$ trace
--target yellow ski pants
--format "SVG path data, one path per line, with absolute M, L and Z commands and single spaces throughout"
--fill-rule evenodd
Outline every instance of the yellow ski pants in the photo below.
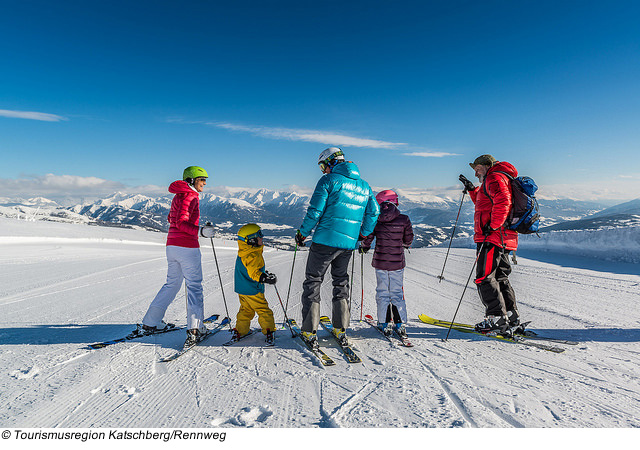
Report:
M 261 327 L 263 334 L 266 334 L 267 330 L 275 331 L 276 328 L 273 313 L 269 306 L 263 293 L 259 293 L 255 295 L 239 295 L 240 304 L 240 308 L 237 315 L 236 328 L 241 336 L 250 331 L 250 323 L 257 312 L 258 315 L 258 321 Z

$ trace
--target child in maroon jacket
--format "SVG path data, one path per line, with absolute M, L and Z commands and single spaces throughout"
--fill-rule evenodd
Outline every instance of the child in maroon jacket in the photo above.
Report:
M 403 290 L 403 273 L 405 265 L 404 249 L 409 247 L 413 240 L 412 223 L 407 215 L 401 214 L 398 208 L 398 196 L 393 190 L 385 190 L 375 195 L 381 210 L 373 233 L 365 238 L 360 245 L 359 252 L 366 253 L 370 248 L 375 237 L 376 241 L 372 264 L 376 271 L 377 284 L 376 296 L 378 323 L 385 334 L 391 334 L 394 325 L 398 333 L 402 335 L 407 335 L 403 325 L 407 320 L 407 313 Z

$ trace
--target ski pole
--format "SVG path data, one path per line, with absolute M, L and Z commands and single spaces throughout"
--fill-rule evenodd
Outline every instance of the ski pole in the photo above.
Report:
M 355 249 L 354 249 L 351 256 L 352 258 L 352 265 L 350 282 L 349 297 L 349 311 L 353 310 L 352 309 L 352 301 L 353 283 L 354 271 L 355 259 L 354 255 L 355 251 Z
M 441 275 L 437 277 L 440 283 L 444 278 L 444 276 L 443 276 L 450 249 L 452 244 L 452 242 L 455 232 L 459 218 L 462 205 L 466 194 L 466 190 L 464 190 L 463 193 L 459 208 L 452 232 L 448 248 L 443 266 Z
M 294 251 L 292 266 L 290 277 L 286 301 L 286 304 L 285 311 L 288 310 L 288 306 L 291 289 L 292 281 L 294 270 L 296 255 L 298 248 L 298 244 L 296 243 Z
M 277 296 L 281 305 L 282 306 L 285 320 L 285 322 L 289 328 L 292 334 L 292 338 L 296 336 L 289 322 L 289 320 L 287 316 L 286 310 L 282 301 L 281 297 L 277 288 L 276 284 L 272 285 L 274 286 Z
M 472 276 L 480 255 L 483 249 L 486 242 L 486 236 L 480 248 L 477 252 L 477 256 L 476 257 L 469 276 L 463 291 L 459 302 L 453 317 L 450 324 L 447 334 L 443 342 L 447 341 L 449 334 L 452 328 L 463 298 L 467 287 L 470 280 Z
M 364 293 L 363 272 L 364 254 L 365 253 L 361 253 L 361 308 L 360 321 L 362 321 L 363 317 L 363 313 Z
M 227 305 L 226 298 L 224 293 L 223 284 L 221 276 L 217 257 L 213 240 L 212 236 L 211 238 L 210 238 L 214 256 L 214 258 L 221 287 L 222 297 L 223 295 L 223 300 L 227 316 L 225 317 L 230 317 Z M 229 321 L 229 326 L 230 330 L 232 330 L 231 321 Z

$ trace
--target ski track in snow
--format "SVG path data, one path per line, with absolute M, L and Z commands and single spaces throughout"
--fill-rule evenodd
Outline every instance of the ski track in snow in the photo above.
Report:
M 127 230 L 122 230 L 123 243 L 93 241 L 63 245 L 36 241 L 2 246 L 0 286 L 0 390 L 5 400 L 0 407 L 0 423 L 6 427 L 277 427 L 640 427 L 640 380 L 636 373 L 640 362 L 640 318 L 635 305 L 640 276 L 597 271 L 597 261 L 591 271 L 520 258 L 510 278 L 519 300 L 521 314 L 541 333 L 580 341 L 559 354 L 452 331 L 447 342 L 442 342 L 447 330 L 428 326 L 415 319 L 421 313 L 449 320 L 459 301 L 475 257 L 472 249 L 451 249 L 443 282 L 438 282 L 445 253 L 443 249 L 411 250 L 405 275 L 405 291 L 410 320 L 407 326 L 413 349 L 391 344 L 365 322 L 359 323 L 361 298 L 360 257 L 356 254 L 350 339 L 364 362 L 349 365 L 333 339 L 319 328 L 320 343 L 337 365 L 325 368 L 285 327 L 277 331 L 276 348 L 264 348 L 264 336 L 259 332 L 232 346 L 222 347 L 229 337 L 228 327 L 174 362 L 160 364 L 157 360 L 181 348 L 185 332 L 178 331 L 131 341 L 92 351 L 83 348 L 90 343 L 124 336 L 142 316 L 166 277 L 166 263 L 162 247 L 127 244 Z M 202 252 L 206 314 L 225 316 L 220 282 L 208 242 L 203 242 Z M 282 302 L 286 303 L 293 253 L 268 249 L 264 253 L 267 269 L 277 274 Z M 233 289 L 234 251 L 219 251 L 218 255 L 225 298 L 234 324 L 239 304 Z M 301 321 L 301 297 L 306 251 L 297 252 L 287 314 Z M 484 313 L 472 282 L 465 290 L 457 321 L 471 323 Z M 375 315 L 375 278 L 369 253 L 364 259 L 364 313 Z M 183 291 L 167 311 L 166 319 L 182 326 L 185 320 Z M 272 286 L 265 293 L 279 324 L 284 320 L 283 310 Z M 322 314 L 331 314 L 329 279 L 322 286 Z

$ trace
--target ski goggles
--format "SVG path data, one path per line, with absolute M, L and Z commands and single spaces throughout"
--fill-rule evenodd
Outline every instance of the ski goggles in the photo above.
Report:
M 243 238 L 242 236 L 238 236 L 238 239 L 244 242 L 248 242 L 254 239 L 261 238 L 265 237 L 262 231 L 263 230 L 258 230 L 258 231 L 247 236 Z
M 326 168 L 331 167 L 335 164 L 335 160 L 340 156 L 344 157 L 344 153 L 342 151 L 338 151 L 334 153 L 328 158 L 319 162 L 320 170 L 324 173 L 326 169 Z

